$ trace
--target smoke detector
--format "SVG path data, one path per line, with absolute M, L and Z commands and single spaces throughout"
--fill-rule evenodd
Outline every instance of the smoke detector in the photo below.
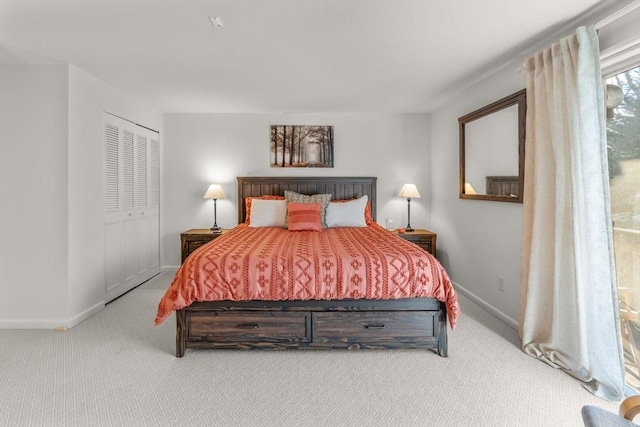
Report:
M 223 24 L 220 18 L 218 17 L 214 17 L 210 16 L 209 18 L 211 22 L 214 27 L 219 28 L 223 27 Z

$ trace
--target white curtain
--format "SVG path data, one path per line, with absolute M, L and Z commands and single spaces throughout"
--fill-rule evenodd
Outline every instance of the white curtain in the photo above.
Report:
M 596 395 L 609 400 L 621 400 L 624 389 L 624 366 L 619 326 L 609 193 L 604 102 L 597 33 L 593 27 L 581 27 L 571 36 L 528 59 L 525 64 L 528 73 L 525 177 L 520 322 L 520 332 L 523 348 L 526 353 L 567 372 L 584 382 L 584 387 Z

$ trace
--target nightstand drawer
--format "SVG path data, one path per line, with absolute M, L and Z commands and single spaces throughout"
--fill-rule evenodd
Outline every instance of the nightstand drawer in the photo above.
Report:
M 415 311 L 409 312 L 382 311 L 378 312 L 349 312 L 313 313 L 312 321 L 313 329 L 313 343 L 331 343 L 334 348 L 338 343 L 348 347 L 361 341 L 367 343 L 367 347 L 384 346 L 409 340 L 413 342 L 432 341 L 435 335 L 434 326 L 434 317 L 438 315 L 438 311 Z
M 188 334 L 190 339 L 201 339 L 206 341 L 223 342 L 236 342 L 240 341 L 249 342 L 269 342 L 273 343 L 310 342 L 310 312 L 263 312 L 239 311 L 237 312 L 221 312 L 213 315 L 200 316 L 196 313 L 191 314 L 190 328 Z
M 189 241 L 185 242 L 185 248 L 187 255 L 187 256 L 197 249 L 210 241 L 211 240 L 200 240 L 198 241 Z
M 198 248 L 224 234 L 228 230 L 223 230 L 219 233 L 214 233 L 209 229 L 191 229 L 181 233 L 181 262 L 183 263 L 192 252 Z
M 436 256 L 436 250 L 437 234 L 428 230 L 420 229 L 416 229 L 412 232 L 398 233 L 396 232 L 398 236 L 419 246 L 426 251 L 430 253 L 434 256 Z
M 410 241 L 415 244 L 419 246 L 426 251 L 433 254 L 434 253 L 433 249 L 432 240 L 430 239 L 423 239 L 419 238 L 417 239 L 413 239 L 407 238 L 406 240 Z

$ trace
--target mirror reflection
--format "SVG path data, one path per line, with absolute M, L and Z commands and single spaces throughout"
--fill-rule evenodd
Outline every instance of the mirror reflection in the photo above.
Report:
M 470 123 L 466 127 L 466 158 L 471 160 L 466 164 L 466 182 L 475 194 L 506 195 L 513 197 L 517 196 L 518 160 L 518 144 L 513 142 L 518 141 L 518 106 L 514 105 Z M 507 184 L 509 179 L 513 181 L 514 177 L 516 186 L 512 189 Z M 498 179 L 506 185 L 496 185 Z
M 460 129 L 460 198 L 516 202 L 522 202 L 524 155 L 524 139 L 526 108 L 526 94 L 523 90 L 464 116 L 459 119 Z

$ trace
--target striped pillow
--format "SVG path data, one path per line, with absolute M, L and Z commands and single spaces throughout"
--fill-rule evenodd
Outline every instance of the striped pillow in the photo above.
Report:
M 295 191 L 285 190 L 284 194 L 286 202 L 305 203 L 321 203 L 321 224 L 323 228 L 327 228 L 326 219 L 325 221 L 326 210 L 330 202 L 332 195 L 330 194 L 322 194 L 306 195 L 294 192 Z M 287 228 L 288 220 L 288 215 L 285 219 L 285 228 Z
M 318 231 L 322 230 L 321 217 L 321 203 L 299 203 L 289 202 L 287 203 L 288 221 L 288 229 L 291 231 Z

